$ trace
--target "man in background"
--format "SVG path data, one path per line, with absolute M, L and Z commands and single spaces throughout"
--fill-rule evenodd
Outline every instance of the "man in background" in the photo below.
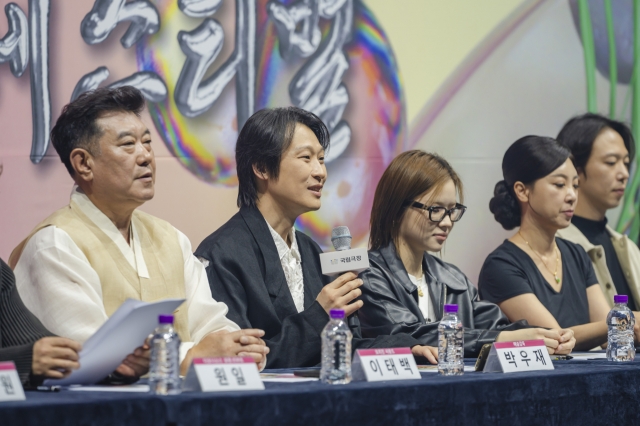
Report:
M 608 224 L 606 212 L 620 205 L 629 179 L 630 159 L 635 157 L 635 143 L 630 129 L 623 123 L 595 114 L 588 113 L 571 119 L 564 126 L 557 138 L 559 142 L 571 150 L 574 164 L 579 174 L 580 185 L 578 198 L 574 216 L 569 227 L 559 231 L 559 236 L 582 246 L 588 254 L 593 264 L 598 281 L 610 305 L 613 306 L 613 295 L 618 294 L 629 295 L 628 307 L 635 312 L 640 308 L 640 249 L 625 236 L 614 231 Z

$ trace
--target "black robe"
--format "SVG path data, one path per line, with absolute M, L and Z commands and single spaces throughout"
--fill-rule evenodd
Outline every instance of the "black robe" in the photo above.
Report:
M 328 315 L 315 299 L 325 285 L 333 280 L 321 274 L 319 255 L 322 251 L 314 241 L 303 233 L 296 231 L 296 238 L 301 257 L 304 286 L 304 310 L 298 313 L 285 278 L 276 246 L 264 217 L 257 208 L 243 207 L 239 212 L 198 246 L 195 255 L 208 261 L 207 272 L 213 298 L 228 305 L 229 310 L 227 317 L 238 324 L 240 328 L 258 328 L 265 331 L 264 339 L 271 352 L 267 355 L 267 368 L 287 368 L 313 366 L 320 363 L 321 343 L 320 333 L 328 321 Z M 374 347 L 412 347 L 421 343 L 409 335 L 405 334 L 362 339 L 357 317 L 353 316 L 348 321 L 354 335 L 352 343 L 353 350 Z

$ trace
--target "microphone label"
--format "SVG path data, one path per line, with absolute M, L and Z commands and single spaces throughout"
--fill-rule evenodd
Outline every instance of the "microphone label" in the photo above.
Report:
M 367 251 L 365 248 L 357 248 L 353 249 L 329 252 L 320 254 L 322 273 L 326 275 L 337 275 L 349 272 L 359 273 L 369 268 L 369 263 Z

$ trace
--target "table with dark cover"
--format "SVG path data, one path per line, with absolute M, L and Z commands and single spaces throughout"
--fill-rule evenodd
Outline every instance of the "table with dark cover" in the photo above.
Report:
M 19 425 L 54 425 L 58 426 L 73 425 L 102 425 L 106 426 L 127 425 L 164 425 L 166 421 L 166 408 L 162 400 L 145 393 L 103 392 L 82 392 L 64 390 L 60 392 L 48 392 L 26 391 L 26 401 L 0 402 L 0 426 Z
M 499 374 L 467 373 L 457 377 L 443 377 L 435 373 L 422 373 L 422 380 L 369 383 L 358 382 L 340 386 L 330 386 L 315 382 L 289 383 L 265 383 L 265 391 L 210 393 L 185 393 L 177 396 L 159 397 L 146 394 L 94 392 L 27 393 L 27 401 L 0 403 L 0 425 L 72 425 L 117 425 L 121 424 L 150 425 L 207 425 L 258 424 L 262 425 L 393 424 L 454 425 L 469 424 L 568 425 L 572 424 L 589 425 L 619 422 L 634 424 L 640 420 L 640 360 L 632 363 L 615 364 L 604 361 L 555 361 L 556 370 L 525 373 Z

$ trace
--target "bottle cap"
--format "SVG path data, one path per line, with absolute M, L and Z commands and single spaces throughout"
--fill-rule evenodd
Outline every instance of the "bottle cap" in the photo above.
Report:
M 174 316 L 172 315 L 159 315 L 159 323 L 162 324 L 173 324 L 174 320 Z
M 444 307 L 444 313 L 457 313 L 458 311 L 458 305 L 456 304 L 445 304 Z
M 614 303 L 617 304 L 624 303 L 624 304 L 628 303 L 628 296 L 626 295 L 614 295 Z
M 338 309 L 331 309 L 330 312 L 330 318 L 333 319 L 344 319 L 345 315 L 345 314 L 344 310 Z

